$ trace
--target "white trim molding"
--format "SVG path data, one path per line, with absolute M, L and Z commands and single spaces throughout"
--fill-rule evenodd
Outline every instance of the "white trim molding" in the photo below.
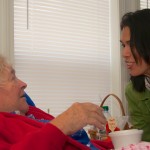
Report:
M 6 57 L 9 61 L 13 62 L 13 58 L 14 44 L 14 37 L 13 20 L 13 0 L 0 0 L 0 54 L 1 54 Z
M 112 82 L 111 86 L 112 84 L 111 90 L 112 88 L 112 93 L 114 93 L 120 97 L 121 97 L 121 69 L 120 60 L 121 62 L 120 53 L 120 41 L 119 43 L 120 39 L 120 32 L 119 27 L 120 29 L 119 24 L 120 23 L 119 16 L 119 0 L 113 0 L 110 5 L 111 9 L 110 20 L 111 18 L 111 24 L 110 28 L 111 32 L 111 63 L 112 74 L 111 79 L 112 77 Z
M 122 17 L 125 13 L 135 11 L 139 9 L 140 9 L 140 0 L 117 0 L 119 1 L 120 15 L 120 21 Z M 126 113 L 128 113 L 128 107 L 127 102 L 125 96 L 125 89 L 126 85 L 129 81 L 129 74 L 127 68 L 125 66 L 123 59 L 121 59 L 121 83 L 122 97 L 120 97 L 124 100 L 122 101 L 125 109 Z M 120 50 L 121 52 L 121 48 L 120 46 Z
M 122 96 L 121 83 L 122 85 L 121 78 L 121 63 L 120 46 L 120 28 L 119 23 L 120 25 L 119 8 L 119 0 L 113 0 L 109 1 L 112 3 L 110 4 L 111 10 L 110 19 L 111 25 L 110 24 L 111 38 L 110 37 L 111 44 L 111 77 L 111 93 L 113 93 L 119 97 L 122 101 Z M 111 110 L 111 114 L 114 116 L 120 116 L 121 112 L 120 109 L 116 109 L 120 106 L 116 106 L 116 104 L 112 97 Z

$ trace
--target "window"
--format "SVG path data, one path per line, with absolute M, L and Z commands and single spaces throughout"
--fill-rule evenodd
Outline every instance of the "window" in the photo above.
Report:
M 75 101 L 83 102 L 88 101 L 99 104 L 102 98 L 111 91 L 111 77 L 110 79 L 111 72 L 110 65 L 111 67 L 110 34 L 110 1 L 108 0 L 63 0 L 21 0 L 14 0 L 14 45 L 15 67 L 17 75 L 20 78 L 28 84 L 28 88 L 26 90 L 37 106 L 45 111 L 49 108 L 51 113 L 55 116 L 63 111 Z
M 150 8 L 150 0 L 140 0 L 140 8 L 142 9 L 146 8 Z

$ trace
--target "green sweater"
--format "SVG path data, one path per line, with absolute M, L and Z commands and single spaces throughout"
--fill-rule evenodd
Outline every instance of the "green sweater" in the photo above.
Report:
M 128 82 L 130 83 L 126 86 L 125 95 L 126 93 L 126 98 L 128 102 L 128 106 L 130 117 L 131 115 L 131 119 L 130 121 L 133 126 L 133 128 L 141 129 L 145 132 L 143 132 L 142 140 L 145 141 L 149 141 L 150 143 L 150 91 L 148 90 L 144 91 L 146 92 L 141 92 L 141 93 L 134 90 L 131 82 Z

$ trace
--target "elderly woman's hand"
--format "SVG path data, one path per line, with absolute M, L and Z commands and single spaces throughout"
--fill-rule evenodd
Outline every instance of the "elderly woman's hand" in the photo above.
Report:
M 106 125 L 106 120 L 103 114 L 103 109 L 101 108 L 97 105 L 90 103 L 78 103 L 76 102 L 69 108 L 68 109 L 53 120 L 50 122 L 54 125 L 60 129 L 64 134 L 69 135 L 73 134 L 74 133 L 85 126 L 89 124 L 89 125 L 93 125 L 97 127 L 98 128 L 103 129 L 104 125 L 105 123 Z

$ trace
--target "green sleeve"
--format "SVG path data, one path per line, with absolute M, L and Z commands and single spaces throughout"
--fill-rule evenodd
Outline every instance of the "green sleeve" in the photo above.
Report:
M 126 98 L 128 102 L 128 108 L 130 116 L 130 120 L 134 128 L 145 130 L 144 131 L 142 139 L 145 141 L 150 141 L 150 91 L 148 90 L 147 90 L 144 92 L 139 92 L 135 91 L 133 87 L 131 82 L 130 81 L 126 87 L 125 92 Z

